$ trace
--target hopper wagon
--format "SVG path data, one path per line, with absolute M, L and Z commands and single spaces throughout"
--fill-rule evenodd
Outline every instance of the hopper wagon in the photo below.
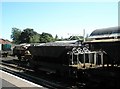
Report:
M 79 43 L 81 44 L 71 43 L 55 42 L 48 42 L 50 43 L 45 43 L 33 46 L 29 46 L 28 49 L 29 50 L 31 55 L 32 55 L 31 59 L 29 61 L 30 66 L 36 71 L 43 70 L 41 71 L 45 71 L 51 73 L 56 73 L 63 76 L 69 76 L 67 77 L 77 78 L 82 76 L 79 76 L 83 74 L 83 70 L 86 68 L 90 67 L 91 64 L 94 64 L 93 59 L 97 59 L 94 57 L 96 57 L 95 55 L 100 53 L 98 52 L 90 52 L 88 48 L 82 46 L 82 42 Z

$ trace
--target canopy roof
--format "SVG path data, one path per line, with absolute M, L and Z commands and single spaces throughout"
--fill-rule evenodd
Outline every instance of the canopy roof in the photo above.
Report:
M 120 36 L 120 26 L 116 27 L 112 27 L 100 29 L 97 29 L 95 30 L 91 33 L 89 38 L 101 38 L 112 37 L 116 37 Z

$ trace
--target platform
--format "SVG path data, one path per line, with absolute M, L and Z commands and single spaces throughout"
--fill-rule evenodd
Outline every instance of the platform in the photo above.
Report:
M 27 88 L 34 89 L 48 89 L 44 87 L 34 83 L 21 78 L 13 75 L 9 73 L 5 72 L 1 70 L 0 71 L 0 89 L 8 89 L 6 88 L 11 89 L 9 88 L 14 89 L 29 89 Z

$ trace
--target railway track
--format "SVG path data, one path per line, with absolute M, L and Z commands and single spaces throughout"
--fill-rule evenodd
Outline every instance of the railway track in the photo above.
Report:
M 27 66 L 25 68 L 25 65 L 21 65 L 22 63 L 19 64 L 18 62 L 2 61 L 0 64 L 0 66 L 2 70 L 10 73 L 25 79 L 29 81 L 33 82 L 39 85 L 41 85 L 48 88 L 53 89 L 78 89 L 95 88 L 99 88 L 97 87 L 106 88 L 104 87 L 108 88 L 112 87 L 113 88 L 119 89 L 120 87 L 120 80 L 119 73 L 120 75 L 120 70 L 119 70 L 120 68 L 117 69 L 112 72 L 113 71 L 103 74 L 105 75 L 98 75 L 100 76 L 93 74 L 93 76 L 90 76 L 90 79 L 85 80 L 81 82 L 75 82 L 77 81 L 71 82 L 67 82 L 69 81 L 73 81 L 66 78 L 62 78 L 53 74 L 47 74 L 43 72 L 39 71 L 37 72 L 39 73 L 34 72 L 34 70 L 33 70 Z M 95 72 L 92 71 L 94 70 L 92 70 L 88 72 L 96 73 L 97 71 L 99 74 L 100 70 L 95 70 Z M 108 74 L 111 73 L 111 74 L 110 78 L 107 74 Z M 117 71 L 115 75 L 114 71 Z M 108 69 L 107 69 L 107 70 L 111 71 Z
M 5 62 L 1 62 L 0 65 L 1 69 L 4 71 L 17 76 L 27 80 L 35 83 L 41 85 L 50 89 L 75 89 L 73 88 L 77 89 L 76 86 L 70 86 L 69 84 L 65 84 L 67 83 L 60 80 L 56 81 L 58 80 L 55 80 L 55 78 L 52 78 L 51 75 L 47 75 L 44 73 L 40 74 L 36 74 L 33 70 L 26 67 L 27 68 L 23 67 L 22 67 L 16 64 L 13 64 L 9 62 L 10 63 Z M 52 76 L 54 76 L 53 74 Z

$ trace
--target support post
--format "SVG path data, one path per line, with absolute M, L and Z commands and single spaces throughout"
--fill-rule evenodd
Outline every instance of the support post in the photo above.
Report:
M 96 66 L 97 55 L 96 51 L 94 54 L 94 63 Z
M 89 54 L 89 59 L 90 67 L 92 67 L 92 60 L 91 56 L 92 56 L 90 52 Z
M 103 52 L 101 52 L 101 62 L 102 66 L 104 66 L 103 61 Z
M 79 54 L 77 54 L 77 64 L 79 64 Z
M 73 64 L 73 52 L 72 54 L 72 66 Z
M 84 53 L 84 63 L 83 68 L 85 68 L 85 50 Z
M 88 53 L 89 59 L 89 63 L 91 63 L 91 53 Z

